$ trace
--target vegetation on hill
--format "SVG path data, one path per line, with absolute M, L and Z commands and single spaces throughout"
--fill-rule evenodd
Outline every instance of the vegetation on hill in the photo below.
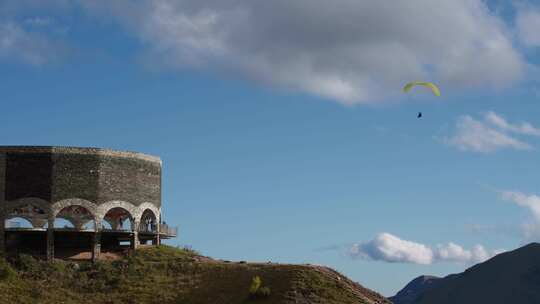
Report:
M 174 248 L 167 246 L 138 249 L 128 257 L 114 261 L 84 262 L 56 261 L 52 263 L 36 259 L 27 255 L 22 255 L 7 261 L 0 257 L 0 303 L 101 303 L 105 304 L 122 303 L 228 303 L 322 303 L 326 304 L 369 303 L 389 303 L 385 298 L 351 281 L 332 270 L 321 266 L 268 264 L 260 263 L 237 263 L 218 261 L 203 257 L 190 250 Z M 253 279 L 258 276 L 265 288 L 264 296 L 250 296 L 250 289 Z

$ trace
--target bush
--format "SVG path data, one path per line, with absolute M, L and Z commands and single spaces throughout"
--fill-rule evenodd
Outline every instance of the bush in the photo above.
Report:
M 6 261 L 4 258 L 0 258 L 0 281 L 8 280 L 15 276 L 17 274 L 16 273 L 12 268 Z
M 252 282 L 250 286 L 249 293 L 250 298 L 254 299 L 265 298 L 269 297 L 271 293 L 271 291 L 269 287 L 261 287 L 262 283 L 262 279 L 258 276 L 254 276 L 256 277 L 253 277 Z
M 38 260 L 33 257 L 33 256 L 25 254 L 20 254 L 15 260 L 15 265 L 19 270 L 33 274 L 39 272 L 40 268 L 41 268 Z
M 252 280 L 249 291 L 250 294 L 255 294 L 258 290 L 260 287 L 262 282 L 259 276 L 254 276 Z

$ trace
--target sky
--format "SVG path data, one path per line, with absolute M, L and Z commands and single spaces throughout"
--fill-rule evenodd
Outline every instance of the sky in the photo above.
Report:
M 413 278 L 423 274 L 443 276 L 463 270 L 494 255 L 540 239 L 540 191 L 538 187 L 540 136 L 540 1 L 526 1 L 432 0 L 365 1 L 361 0 L 277 0 L 271 1 L 233 0 L 142 0 L 136 1 L 0 0 L 0 101 L 3 111 L 0 145 L 48 145 L 100 147 L 141 152 L 159 156 L 163 159 L 163 217 L 168 224 L 179 227 L 179 237 L 167 242 L 172 245 L 190 246 L 213 259 L 326 264 L 383 295 L 391 296 Z M 417 79 L 438 83 L 443 96 L 437 97 L 419 86 L 406 95 L 401 90 L 404 84 Z

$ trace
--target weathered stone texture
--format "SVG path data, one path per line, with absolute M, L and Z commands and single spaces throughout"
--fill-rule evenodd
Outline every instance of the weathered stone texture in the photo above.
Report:
M 20 198 L 31 197 L 39 198 L 47 201 L 51 201 L 51 188 L 53 184 L 52 173 L 53 167 L 53 163 L 51 159 L 51 153 L 6 153 L 5 196 L 8 201 L 16 200 Z
M 161 169 L 161 164 L 137 159 L 102 156 L 100 159 L 99 169 L 98 204 L 113 200 L 118 200 L 131 202 L 137 206 L 144 202 L 150 202 L 155 203 L 157 207 L 160 207 Z
M 43 231 L 47 222 L 46 239 L 42 247 L 46 247 L 47 258 L 52 259 L 55 255 L 55 246 L 62 248 L 68 246 L 81 246 L 85 243 L 91 244 L 92 260 L 100 256 L 102 224 L 110 210 L 120 208 L 125 211 L 132 224 L 128 233 L 132 235 L 132 248 L 136 248 L 140 241 L 145 242 L 150 239 L 156 244 L 160 243 L 161 203 L 161 160 L 157 157 L 131 152 L 126 152 L 92 148 L 51 147 L 10 146 L 0 146 L 0 222 L 10 218 L 21 217 L 31 222 L 33 231 Z M 55 236 L 54 222 L 57 216 L 74 224 L 74 231 Z M 153 221 L 145 225 L 153 225 L 152 231 L 147 231 L 139 238 L 139 225 L 143 219 L 143 214 L 152 215 Z M 93 239 L 84 241 L 88 234 L 84 225 L 93 221 Z M 4 251 L 5 230 L 4 225 L 0 225 L 0 252 Z M 112 230 L 119 228 L 115 224 Z M 9 231 L 13 235 L 19 232 Z
M 159 158 L 138 153 L 126 152 L 89 148 L 47 147 L 0 147 L 0 196 L 5 191 L 5 200 L 10 201 L 30 197 L 39 198 L 52 203 L 68 199 L 77 198 L 83 199 L 98 205 L 114 200 L 119 201 L 125 201 L 137 206 L 143 203 L 153 203 L 158 209 L 161 205 L 161 162 Z

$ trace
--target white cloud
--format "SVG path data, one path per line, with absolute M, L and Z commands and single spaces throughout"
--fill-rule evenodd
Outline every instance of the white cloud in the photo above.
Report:
M 536 241 L 536 242 L 540 241 L 540 197 L 536 195 L 529 194 L 525 194 L 521 192 L 515 191 L 499 191 L 502 199 L 508 201 L 512 202 L 520 206 L 528 209 L 531 213 L 532 219 L 525 222 L 521 224 L 522 232 L 522 241 L 526 243 Z
M 519 36 L 521 40 L 526 46 L 535 47 L 540 46 L 540 9 L 532 9 L 528 6 L 527 8 L 523 7 L 518 12 L 516 19 L 516 28 Z
M 475 263 L 482 262 L 488 259 L 495 254 L 491 253 L 488 253 L 484 247 L 480 245 L 475 245 L 471 250 L 467 250 L 460 246 L 454 243 L 449 243 L 443 246 L 438 246 L 435 250 L 436 259 L 440 261 L 446 261 L 468 263 Z
M 428 247 L 422 244 L 409 241 L 403 240 L 389 233 L 381 233 L 374 239 L 366 243 L 356 244 L 352 246 L 349 253 L 351 257 L 375 260 L 381 260 L 389 262 L 397 262 L 421 264 L 431 264 L 433 261 L 433 251 Z
M 41 65 L 56 60 L 65 53 L 66 49 L 61 43 L 56 43 L 41 34 L 29 32 L 19 25 L 12 22 L 0 22 L 0 59 L 7 59 L 9 60 L 13 58 L 32 65 Z
M 268 85 L 300 91 L 334 100 L 346 104 L 375 103 L 394 97 L 401 98 L 400 88 L 407 81 L 424 79 L 437 82 L 445 92 L 465 87 L 485 87 L 500 88 L 512 85 L 526 74 L 529 66 L 520 52 L 512 43 L 511 30 L 502 17 L 490 10 L 483 0 L 418 0 L 414 1 L 396 0 L 389 5 L 383 1 L 355 0 L 278 0 L 259 2 L 248 0 L 147 0 L 133 1 L 51 0 L 46 3 L 36 0 L 0 0 L 0 20 L 12 20 L 13 14 L 25 17 L 45 13 L 72 14 L 81 10 L 102 20 L 115 21 L 146 45 L 148 64 L 154 67 L 183 68 L 196 68 Z M 41 17 L 29 17 L 24 24 L 30 27 L 43 26 L 54 21 Z
M 500 192 L 502 199 L 513 202 L 520 206 L 528 208 L 533 216 L 536 220 L 540 221 L 540 197 L 535 195 L 528 195 L 521 192 L 513 191 L 502 191 Z
M 382 98 L 397 94 L 404 82 L 417 79 L 436 80 L 443 88 L 479 86 L 503 87 L 520 78 L 524 71 L 525 64 L 520 54 L 513 46 L 508 34 L 509 30 L 503 20 L 493 14 L 481 0 L 419 0 L 415 1 L 397 0 L 390 5 L 383 1 L 351 0 L 277 0 L 260 2 L 248 0 L 221 1 L 213 0 L 204 1 L 192 0 L 173 1 L 163 0 L 147 0 L 129 3 L 82 1 L 86 10 L 96 15 L 112 17 L 134 33 L 145 43 L 158 62 L 179 68 L 196 67 L 264 83 L 293 89 L 351 104 L 377 102 Z
M 526 122 L 523 122 L 519 124 L 512 124 L 508 122 L 502 117 L 494 112 L 490 111 L 490 112 L 486 113 L 485 118 L 486 120 L 496 126 L 502 130 L 508 131 L 520 134 L 536 136 L 540 136 L 540 129 L 537 128 Z
M 475 245 L 472 249 L 468 250 L 454 243 L 432 247 L 423 244 L 401 239 L 389 233 L 381 233 L 372 240 L 368 242 L 353 245 L 349 250 L 349 256 L 356 258 L 381 261 L 393 263 L 410 263 L 428 265 L 439 262 L 456 262 L 468 264 L 482 262 L 501 252 L 501 250 L 489 252 L 481 245 Z
M 488 125 L 484 122 L 475 119 L 470 116 L 467 115 L 459 117 L 455 127 L 455 132 L 452 136 L 443 138 L 443 141 L 448 144 L 454 146 L 463 151 L 469 151 L 486 153 L 505 148 L 509 148 L 519 150 L 527 150 L 532 148 L 529 144 L 512 137 L 507 134 Z

